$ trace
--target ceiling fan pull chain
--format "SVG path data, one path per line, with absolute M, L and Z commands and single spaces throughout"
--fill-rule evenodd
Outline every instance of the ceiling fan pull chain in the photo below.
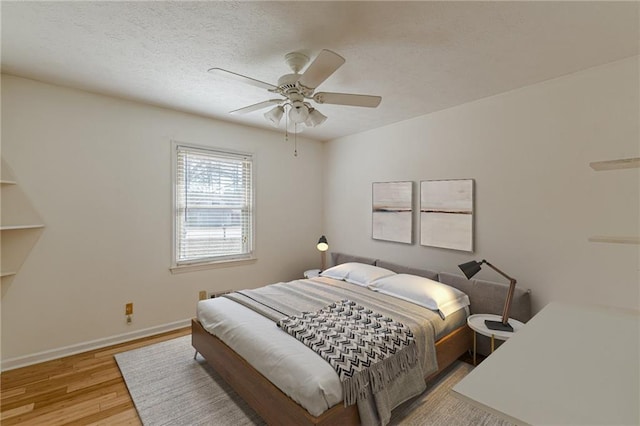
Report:
M 288 114 L 285 114 L 285 143 L 289 144 L 288 143 L 289 139 L 289 133 L 288 128 L 289 130 L 289 121 Z M 295 127 L 294 130 L 294 157 L 297 157 L 297 133 Z M 294 127 L 298 124 L 294 123 Z
M 285 115 L 284 113 L 285 123 L 285 142 L 288 142 L 288 114 L 286 114 L 286 108 L 285 110 Z M 286 107 L 286 103 L 285 106 Z

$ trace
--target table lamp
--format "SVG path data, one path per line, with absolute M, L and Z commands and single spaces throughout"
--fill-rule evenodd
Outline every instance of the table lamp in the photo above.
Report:
M 483 259 L 482 262 L 472 261 L 457 266 L 459 267 L 467 278 L 467 279 L 471 279 L 475 274 L 481 270 L 481 265 L 486 264 L 500 274 L 509 280 L 510 284 L 502 315 L 502 321 L 497 321 L 485 320 L 485 324 L 488 328 L 493 330 L 508 331 L 512 332 L 513 330 L 512 326 L 508 323 L 510 309 L 516 283 L 515 279 L 509 276 L 494 266 L 490 263 Z
M 326 238 L 323 234 L 319 240 L 317 244 L 317 248 L 321 253 L 321 271 L 324 271 L 326 267 L 326 252 L 329 248 L 328 243 Z

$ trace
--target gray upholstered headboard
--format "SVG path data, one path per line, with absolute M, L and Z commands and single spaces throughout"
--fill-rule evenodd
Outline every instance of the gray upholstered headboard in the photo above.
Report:
M 332 265 L 334 266 L 345 263 L 352 262 L 356 262 L 366 264 L 375 265 L 377 259 L 358 256 L 351 255 L 342 253 L 333 252 L 331 253 Z
M 385 261 L 381 260 L 376 260 L 376 266 L 391 270 L 397 273 L 415 275 L 420 276 L 434 280 L 438 281 L 438 273 L 427 269 L 422 269 L 409 267 L 390 262 Z
M 468 280 L 465 276 L 447 273 L 439 273 L 439 281 L 443 283 L 459 289 L 468 295 L 471 302 L 470 308 L 471 314 L 484 313 L 502 315 L 505 301 L 509 286 L 507 284 L 475 279 Z M 509 316 L 523 322 L 527 322 L 531 317 L 531 307 L 530 290 L 516 287 L 514 293 Z
M 350 262 L 356 262 L 374 265 L 391 270 L 395 272 L 421 276 L 444 283 L 465 292 L 469 297 L 471 303 L 470 308 L 471 314 L 486 313 L 501 315 L 508 290 L 508 284 L 475 279 L 469 280 L 462 275 L 453 274 L 444 272 L 439 273 L 432 270 L 409 267 L 382 260 L 339 253 L 331 253 L 333 265 Z M 510 317 L 526 323 L 531 317 L 531 303 L 530 290 L 516 287 L 511 306 Z M 478 336 L 478 352 L 485 355 L 490 352 L 489 339 L 483 336 Z M 495 345 L 499 346 L 500 342 Z

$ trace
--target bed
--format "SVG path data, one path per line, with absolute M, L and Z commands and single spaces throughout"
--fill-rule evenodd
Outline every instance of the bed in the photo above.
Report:
M 274 318 L 268 319 L 269 312 L 257 313 L 242 305 L 245 299 L 241 293 L 233 297 L 199 304 L 197 317 L 192 322 L 192 345 L 207 361 L 268 424 L 322 425 L 337 424 L 360 424 L 361 416 L 356 405 L 345 406 L 341 401 L 341 389 L 335 390 L 335 379 L 323 379 L 331 374 L 321 370 L 332 367 L 310 350 L 311 358 L 301 349 L 297 352 L 296 345 L 301 343 L 274 327 Z M 429 355 L 436 360 L 426 371 L 424 379 L 428 381 L 444 370 L 471 347 L 472 337 L 471 331 L 466 325 L 466 317 L 469 312 L 468 308 L 452 311 L 435 326 L 426 326 L 434 329 L 432 340 L 425 344 L 425 351 L 434 350 Z M 265 287 L 267 296 L 271 293 L 275 300 L 282 296 L 274 290 L 298 291 L 305 294 L 317 291 L 343 292 L 356 297 L 364 297 L 366 301 L 384 310 L 386 305 L 397 311 L 411 310 L 408 303 L 397 298 L 348 284 L 334 277 L 328 276 Z M 439 274 L 433 271 L 411 268 L 375 259 L 332 253 L 333 265 L 363 264 L 372 265 L 398 273 L 438 280 Z M 450 286 L 458 288 L 472 285 L 462 291 L 480 294 L 496 292 L 494 286 L 499 286 L 500 301 L 477 297 L 481 305 L 495 304 L 498 310 L 506 292 L 505 286 L 495 283 L 460 281 L 458 275 L 443 276 Z M 305 368 L 281 368 L 277 374 L 279 360 L 292 358 Z M 297 379 L 299 383 L 309 383 L 308 395 L 299 395 L 292 391 Z M 515 311 L 521 305 L 527 306 L 528 302 L 519 292 L 514 299 Z M 266 337 L 272 328 L 277 333 L 276 337 Z M 487 306 L 476 306 L 476 310 L 488 312 Z M 262 297 L 262 293 L 251 293 L 250 298 Z M 285 312 L 287 304 L 283 303 L 279 308 Z M 213 311 L 208 313 L 209 306 L 214 306 Z M 235 333 L 239 329 L 244 329 L 243 333 Z M 293 355 L 284 351 L 296 351 Z M 246 345 L 254 345 L 253 350 Z M 271 316 L 279 316 L 271 312 Z

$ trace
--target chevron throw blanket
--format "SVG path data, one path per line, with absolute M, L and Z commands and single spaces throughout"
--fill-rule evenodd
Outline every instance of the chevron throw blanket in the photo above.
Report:
M 316 352 L 334 368 L 342 382 L 345 406 L 355 404 L 358 399 L 367 398 L 370 391 L 376 394 L 403 372 L 414 366 L 418 360 L 417 347 L 411 330 L 403 324 L 357 304 L 350 300 L 343 300 L 329 305 L 316 312 L 286 317 L 278 321 L 278 326 Z

